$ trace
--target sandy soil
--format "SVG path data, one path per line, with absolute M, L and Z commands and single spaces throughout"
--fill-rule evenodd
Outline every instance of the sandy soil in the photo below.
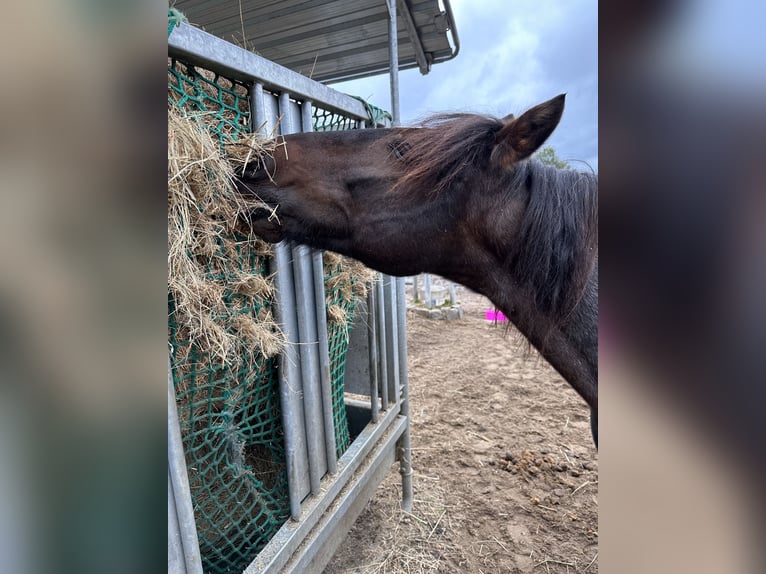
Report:
M 401 511 L 398 465 L 393 468 L 357 521 L 324 573 L 328 574 L 423 572 L 455 573 L 536 572 L 540 573 L 598 572 L 598 456 L 591 439 L 588 410 L 584 402 L 543 359 L 526 347 L 520 336 L 504 324 L 487 324 L 483 310 L 493 307 L 485 298 L 458 287 L 458 299 L 465 312 L 464 320 L 438 321 L 408 313 L 409 376 L 410 385 L 415 502 L 412 514 Z

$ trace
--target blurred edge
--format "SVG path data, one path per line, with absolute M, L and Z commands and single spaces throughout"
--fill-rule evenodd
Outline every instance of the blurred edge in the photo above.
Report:
M 165 208 L 158 203 L 164 198 L 165 86 L 165 4 L 47 1 L 17 6 L 0 34 L 2 72 L 9 84 L 0 93 L 2 106 L 0 241 L 0 310 L 2 330 L 0 394 L 0 497 L 0 570 L 7 572 L 144 572 L 163 564 L 165 478 L 162 380 L 166 375 Z M 602 3 L 600 34 L 601 101 L 602 345 L 600 492 L 602 548 L 599 563 L 603 572 L 764 572 L 762 554 L 764 494 L 759 486 L 764 469 L 764 302 L 764 145 L 763 2 L 640 2 Z
M 760 26 L 766 13 L 763 2 L 737 1 L 634 1 L 600 4 L 600 219 L 601 223 L 600 388 L 602 441 L 600 455 L 600 568 L 605 572 L 756 573 L 766 571 L 762 545 L 766 496 L 763 491 L 766 388 L 766 329 L 766 240 L 766 45 Z
M 0 93 L 0 182 L 0 337 L 0 500 L 0 572 L 146 572 L 164 568 L 166 475 L 163 383 L 167 369 L 165 218 L 165 79 L 166 5 L 154 2 L 73 2 L 48 0 L 14 5 L 0 23 L 0 58 L 4 86 Z

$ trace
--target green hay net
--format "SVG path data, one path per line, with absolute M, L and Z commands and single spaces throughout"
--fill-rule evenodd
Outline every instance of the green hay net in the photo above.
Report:
M 276 359 L 245 353 L 239 365 L 221 365 L 211 360 L 206 350 L 197 347 L 174 320 L 174 300 L 169 293 L 169 336 L 173 377 L 204 570 L 213 573 L 242 572 L 289 517 L 289 504 Z M 222 145 L 249 131 L 250 119 L 249 91 L 245 84 L 171 58 L 168 67 L 168 99 L 170 104 L 189 112 L 208 112 L 214 117 L 206 123 Z M 351 443 L 343 397 L 343 383 L 348 337 L 347 330 L 353 319 L 354 301 L 331 280 L 341 271 L 337 264 L 331 263 L 325 267 L 326 294 L 329 308 L 334 305 L 347 319 L 342 322 L 328 318 L 334 424 L 338 457 L 344 453 Z M 228 292 L 224 297 L 228 320 L 241 313 L 258 314 L 274 303 L 270 300 Z M 269 263 L 267 258 L 249 248 L 245 237 L 237 237 L 239 268 L 251 274 L 268 275 Z M 354 127 L 351 120 L 316 108 L 315 119 L 320 130 Z

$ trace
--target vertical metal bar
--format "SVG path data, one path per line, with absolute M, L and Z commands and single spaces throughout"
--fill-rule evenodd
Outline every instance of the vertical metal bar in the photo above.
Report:
M 292 266 L 292 254 L 290 245 L 283 241 L 275 246 L 275 256 L 277 296 L 276 318 L 287 340 L 287 344 L 281 358 L 280 381 L 280 392 L 282 408 L 291 517 L 297 521 L 300 517 L 300 504 L 310 486 L 306 484 L 306 478 L 309 474 L 303 399 L 301 368 L 297 346 L 299 340 Z M 279 127 L 282 134 L 292 133 L 289 93 L 282 93 L 279 97 L 279 112 L 281 117 Z
M 267 121 L 263 99 L 264 95 L 263 88 L 263 84 L 255 82 L 250 88 L 251 111 L 250 120 L 250 129 L 252 133 L 260 133 L 266 136 L 266 127 Z
M 414 275 L 413 278 L 413 302 L 417 303 L 419 299 L 418 287 L 419 285 L 419 275 Z
M 391 403 L 398 404 L 400 395 L 399 382 L 399 352 L 398 341 L 396 293 L 395 278 L 385 274 L 383 280 L 383 285 L 385 301 L 385 333 L 387 356 L 387 367 L 388 379 L 386 382 L 388 389 L 388 395 Z
M 181 528 L 178 519 L 178 515 L 170 473 L 168 469 L 168 521 L 167 525 L 168 541 L 168 574 L 186 574 L 187 570 L 185 560 L 183 548 L 183 542 L 181 534 Z M 11 564 L 15 561 L 13 556 L 11 556 Z
M 426 307 L 430 309 L 432 307 L 433 303 L 431 291 L 431 275 L 427 272 L 424 276 L 424 295 Z
M 325 292 L 323 258 L 322 251 L 311 249 L 311 255 L 312 271 L 314 286 L 316 324 L 319 347 L 319 368 L 321 388 L 321 399 L 325 445 L 325 455 L 327 470 L 331 473 L 337 472 L 337 457 L 333 410 L 332 382 L 331 378 Z M 313 132 L 313 105 L 311 100 L 303 100 L 301 107 L 301 127 L 303 132 Z
M 326 457 L 328 472 L 333 473 L 337 472 L 337 454 L 335 436 L 333 409 L 332 381 L 331 379 L 325 291 L 324 278 L 323 256 L 321 251 L 313 250 L 312 256 L 313 271 L 317 330 L 319 345 L 319 360 L 324 426 Z
M 203 574 L 195 520 L 179 422 L 170 358 L 168 356 L 168 403 L 167 407 L 168 427 L 168 470 L 170 482 L 172 489 L 181 541 L 186 574 Z
M 308 447 L 309 471 L 311 494 L 320 495 L 320 481 L 327 469 L 324 430 L 323 400 L 321 393 L 317 323 L 314 290 L 313 267 L 309 248 L 301 245 L 293 248 L 293 258 L 296 295 L 296 306 L 298 314 L 298 335 L 303 391 L 304 412 L 306 429 L 306 439 Z
M 457 301 L 456 294 L 456 287 L 454 282 L 450 282 L 449 285 L 450 303 L 452 306 L 456 305 Z
M 381 404 L 382 410 L 386 411 L 389 407 L 388 362 L 387 356 L 386 319 L 385 303 L 386 299 L 383 286 L 384 278 L 383 274 L 376 283 L 377 295 L 377 321 L 376 328 L 379 352 L 378 354 L 379 362 L 379 388 L 381 392 Z
M 370 377 L 371 419 L 373 423 L 377 423 L 379 419 L 379 363 L 377 333 L 377 278 L 370 282 L 368 294 L 368 330 L 370 362 Z
M 301 131 L 306 132 L 313 132 L 313 105 L 311 100 L 304 100 L 301 105 Z
M 285 336 L 287 343 L 280 358 L 279 383 L 286 457 L 291 516 L 295 520 L 300 519 L 300 503 L 307 492 L 306 478 L 308 474 L 307 447 L 305 440 L 305 425 L 303 412 L 301 370 L 297 345 L 298 334 L 292 266 L 292 254 L 289 246 L 285 241 L 275 245 L 275 253 L 273 261 L 277 292 L 277 303 L 275 307 L 275 318 Z
M 320 495 L 320 480 L 328 469 L 325 444 L 325 431 L 318 342 L 316 304 L 311 250 L 305 246 L 292 246 L 296 296 L 296 307 L 298 314 L 298 337 L 301 366 L 306 437 L 308 448 L 309 474 L 311 494 Z M 300 129 L 296 130 L 291 115 L 292 105 L 288 97 L 284 93 L 280 97 L 280 113 L 284 118 L 290 117 L 290 131 L 311 131 L 311 102 L 305 102 L 301 107 Z
M 396 285 L 397 298 L 396 313 L 396 321 L 398 329 L 399 369 L 399 381 L 401 389 L 401 405 L 400 409 L 401 415 L 409 418 L 410 411 L 409 402 L 408 364 L 406 318 L 405 286 L 403 278 L 398 278 Z M 398 457 L 400 464 L 400 473 L 402 477 L 402 509 L 408 512 L 412 511 L 413 500 L 412 470 L 410 428 L 409 419 L 406 428 L 398 443 Z
M 390 79 L 391 109 L 393 120 L 392 125 L 397 127 L 400 123 L 399 96 L 399 80 L 398 73 L 399 69 L 398 48 L 397 0 L 386 0 L 389 13 L 389 57 Z

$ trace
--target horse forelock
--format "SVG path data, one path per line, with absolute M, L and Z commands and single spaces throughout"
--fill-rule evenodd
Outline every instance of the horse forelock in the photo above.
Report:
M 569 169 L 561 170 L 533 160 L 528 160 L 517 165 L 512 176 L 511 186 L 515 189 L 520 186 L 529 186 L 527 204 L 512 254 L 506 264 L 516 281 L 529 292 L 536 309 L 548 315 L 555 324 L 565 320 L 581 300 L 594 269 L 598 253 L 598 176 Z
M 442 114 L 430 118 L 421 123 L 419 127 L 406 130 L 394 145 L 400 145 L 408 151 L 401 157 L 404 167 L 404 172 L 394 187 L 395 192 L 428 197 L 436 197 L 457 181 L 470 176 L 474 171 L 486 168 L 496 135 L 503 125 L 501 121 L 492 117 L 473 114 Z

